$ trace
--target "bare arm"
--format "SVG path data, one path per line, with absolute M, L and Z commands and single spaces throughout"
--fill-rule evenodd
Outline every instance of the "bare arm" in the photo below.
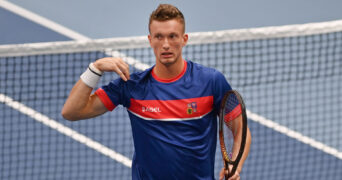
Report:
M 96 94 L 91 94 L 93 88 L 87 85 L 80 79 L 74 86 L 71 91 L 64 105 L 61 113 L 64 118 L 73 121 L 77 120 L 86 119 L 98 116 L 108 111 Z M 127 81 L 129 78 L 129 68 L 127 64 L 120 58 L 115 58 L 105 57 L 107 58 L 98 59 L 95 63 L 94 61 L 94 66 L 99 70 L 103 72 L 114 72 L 118 74 L 123 80 Z
M 251 140 L 251 136 L 249 128 L 247 126 L 247 131 L 246 142 L 243 155 L 242 156 L 238 166 L 237 171 L 240 173 L 242 169 L 244 162 L 246 159 L 249 153 L 250 149 Z M 242 132 L 241 134 L 242 128 L 240 123 L 238 124 L 240 125 L 236 125 L 232 127 L 235 128 L 237 132 L 238 136 L 237 135 L 234 139 L 235 142 L 241 142 L 241 138 Z M 234 146 L 233 153 L 233 157 L 235 154 L 235 158 L 236 157 L 240 148 L 240 146 Z M 241 115 L 236 118 L 242 118 L 242 115 Z M 241 122 L 243 120 L 237 120 L 239 121 L 234 121 L 237 122 Z
M 88 86 L 80 80 L 74 85 L 74 86 L 71 91 L 69 96 L 66 101 L 62 110 L 62 115 L 65 119 L 74 121 L 77 120 L 92 118 L 102 114 L 106 112 L 107 110 L 99 98 L 95 93 L 91 95 L 92 89 L 92 88 Z

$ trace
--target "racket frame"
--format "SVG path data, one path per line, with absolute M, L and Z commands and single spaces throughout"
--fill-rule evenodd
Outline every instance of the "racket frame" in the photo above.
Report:
M 227 177 L 225 173 L 225 179 L 227 179 L 233 175 L 236 171 L 239 163 L 243 154 L 245 148 L 247 133 L 247 117 L 245 105 L 243 100 L 240 94 L 235 90 L 231 90 L 227 92 L 226 92 L 221 102 L 220 110 L 219 115 L 219 136 L 221 151 L 223 159 L 224 165 L 225 170 L 229 172 Z M 234 161 L 230 159 L 225 146 L 224 139 L 224 130 L 223 126 L 226 125 L 224 120 L 225 112 L 225 106 L 228 99 L 231 94 L 233 94 L 236 96 L 241 107 L 242 123 L 242 134 L 240 148 L 237 156 L 235 160 Z M 230 172 L 229 171 L 229 165 L 232 165 L 232 168 Z

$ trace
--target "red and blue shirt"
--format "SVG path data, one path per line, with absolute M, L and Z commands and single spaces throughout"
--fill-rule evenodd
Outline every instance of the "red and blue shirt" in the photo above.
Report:
M 131 123 L 133 135 L 135 151 L 132 167 L 132 179 L 136 180 L 146 179 L 150 180 L 155 179 L 161 179 L 165 180 L 170 179 L 214 179 L 214 163 L 216 147 L 217 133 L 217 117 L 219 110 L 221 100 L 225 92 L 231 89 L 223 74 L 214 69 L 206 67 L 190 61 L 184 61 L 184 68 L 180 75 L 172 79 L 165 80 L 158 78 L 153 71 L 153 67 L 142 72 L 132 74 L 129 81 L 126 82 L 120 79 L 113 80 L 107 85 L 101 87 L 96 93 L 108 110 L 113 110 L 116 106 L 121 105 L 127 108 Z

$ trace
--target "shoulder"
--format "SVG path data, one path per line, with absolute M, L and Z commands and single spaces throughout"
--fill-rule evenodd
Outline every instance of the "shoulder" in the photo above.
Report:
M 119 77 L 111 81 L 112 83 L 129 85 L 136 84 L 141 82 L 145 79 L 149 77 L 152 69 L 152 67 L 147 69 L 143 71 L 141 71 L 135 72 L 130 74 L 130 79 L 126 82 Z
M 202 76 L 205 77 L 212 79 L 220 79 L 224 78 L 225 79 L 223 74 L 219 71 L 217 69 L 205 66 L 201 64 L 190 61 L 188 61 L 189 64 L 191 68 L 192 73 L 200 75 L 204 75 Z
M 149 68 L 143 71 L 135 72 L 130 74 L 130 79 L 127 81 L 122 80 L 120 77 L 114 79 L 109 82 L 108 86 L 113 87 L 120 88 L 125 88 L 123 87 L 131 88 L 144 81 L 144 79 L 148 78 L 150 74 L 150 72 L 152 68 Z
M 153 67 L 151 67 L 143 71 L 135 72 L 130 75 L 130 81 L 138 81 L 138 82 L 149 77 L 151 73 Z

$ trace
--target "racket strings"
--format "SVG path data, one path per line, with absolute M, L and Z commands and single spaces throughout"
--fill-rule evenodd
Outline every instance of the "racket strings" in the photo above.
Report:
M 239 135 L 240 131 L 237 131 L 238 128 L 232 128 L 235 127 L 239 127 L 241 122 L 238 118 L 241 113 L 241 107 L 237 98 L 234 94 L 231 94 L 226 102 L 224 112 L 225 112 L 224 119 L 225 125 L 223 129 L 224 129 L 224 135 L 225 145 L 227 153 L 228 158 L 232 161 L 236 160 L 237 153 L 233 153 L 235 148 L 235 150 L 239 148 L 239 144 L 235 143 L 234 139 L 236 139 Z

